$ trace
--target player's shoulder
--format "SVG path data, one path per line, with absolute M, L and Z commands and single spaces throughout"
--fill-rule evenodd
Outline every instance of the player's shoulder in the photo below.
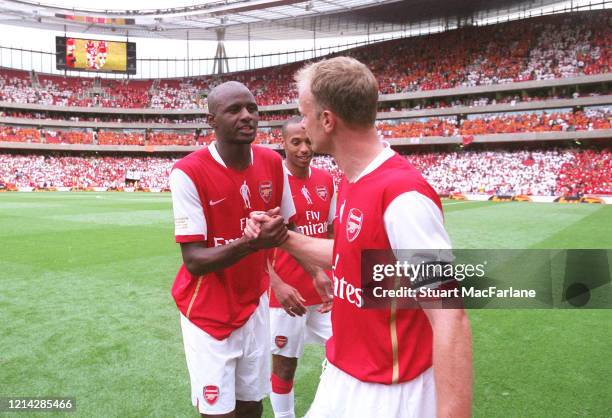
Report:
M 310 168 L 311 172 L 311 178 L 315 181 L 333 181 L 333 178 L 331 174 L 327 171 L 316 167 L 311 166 Z
M 195 151 L 180 159 L 173 165 L 173 169 L 179 169 L 187 173 L 194 169 L 196 169 L 206 164 L 211 154 L 208 147 Z
M 379 171 L 378 176 L 380 180 L 380 186 L 386 201 L 390 202 L 398 196 L 404 193 L 411 192 L 416 192 L 427 197 L 435 202 L 439 199 L 437 194 L 433 188 L 416 168 L 403 156 L 396 154 L 390 158 L 381 166 L 382 170 Z
M 269 148 L 257 145 L 251 145 L 252 150 L 254 159 L 257 159 L 282 164 L 282 157 L 275 151 Z

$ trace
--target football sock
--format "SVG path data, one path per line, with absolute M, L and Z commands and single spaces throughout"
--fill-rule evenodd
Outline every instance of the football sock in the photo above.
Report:
M 270 399 L 275 418 L 295 418 L 294 407 L 294 403 L 293 380 L 283 380 L 274 374 L 272 374 L 271 382 L 272 384 L 272 392 L 270 395 Z

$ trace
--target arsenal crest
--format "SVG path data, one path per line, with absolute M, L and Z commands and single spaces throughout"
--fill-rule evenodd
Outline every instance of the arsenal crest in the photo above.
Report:
M 270 202 L 272 198 L 273 191 L 272 186 L 272 181 L 263 181 L 259 183 L 259 192 L 261 197 L 265 202 L 266 203 L 270 203 Z
M 326 187 L 324 186 L 317 186 L 316 189 L 316 193 L 320 199 L 324 200 L 322 201 L 327 201 L 328 195 L 328 191 Z
M 286 336 L 280 336 L 280 335 L 275 337 L 275 343 L 278 348 L 282 348 L 287 344 L 288 340 Z
M 217 386 L 211 385 L 209 385 L 204 387 L 203 393 L 205 401 L 210 405 L 212 405 L 217 401 L 219 394 L 219 390 Z
M 348 241 L 351 242 L 355 240 L 359 234 L 361 230 L 363 222 L 363 214 L 360 210 L 356 208 L 352 208 L 349 212 L 347 217 L 346 224 L 346 233 Z

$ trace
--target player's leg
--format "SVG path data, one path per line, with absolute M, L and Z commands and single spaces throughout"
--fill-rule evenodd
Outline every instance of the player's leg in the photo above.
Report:
M 271 373 L 269 347 L 270 323 L 268 295 L 264 293 L 260 299 L 258 308 L 254 312 L 245 325 L 241 328 L 242 336 L 243 355 L 237 360 L 236 371 L 236 418 L 257 418 L 262 416 L 263 410 L 262 401 L 270 392 L 270 381 L 269 377 Z
M 263 405 L 262 401 L 236 401 L 235 418 L 257 418 L 262 416 L 263 412 Z
M 242 354 L 241 342 L 236 340 L 236 336 L 234 332 L 227 338 L 220 341 L 211 336 L 181 315 L 181 327 L 188 369 L 191 383 L 192 403 L 203 417 L 224 417 L 233 418 L 236 401 L 235 392 L 235 372 L 237 360 Z
M 294 418 L 294 394 L 293 389 L 294 377 L 298 358 L 303 354 L 305 325 L 309 314 L 299 317 L 291 317 L 281 308 L 270 308 L 271 330 L 272 374 L 271 378 L 272 392 L 269 397 L 276 418 Z
M 270 399 L 275 418 L 295 418 L 294 405 L 294 390 L 293 392 L 294 377 L 297 366 L 298 358 L 286 357 L 276 354 L 272 356 L 272 378 L 271 376 L 272 391 L 270 395 Z

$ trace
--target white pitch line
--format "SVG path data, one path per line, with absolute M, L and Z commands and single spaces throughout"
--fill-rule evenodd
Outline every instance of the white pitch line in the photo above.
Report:
M 443 203 L 443 206 L 452 205 L 456 204 L 467 203 L 471 201 L 466 200 L 464 201 L 453 202 L 447 203 Z

